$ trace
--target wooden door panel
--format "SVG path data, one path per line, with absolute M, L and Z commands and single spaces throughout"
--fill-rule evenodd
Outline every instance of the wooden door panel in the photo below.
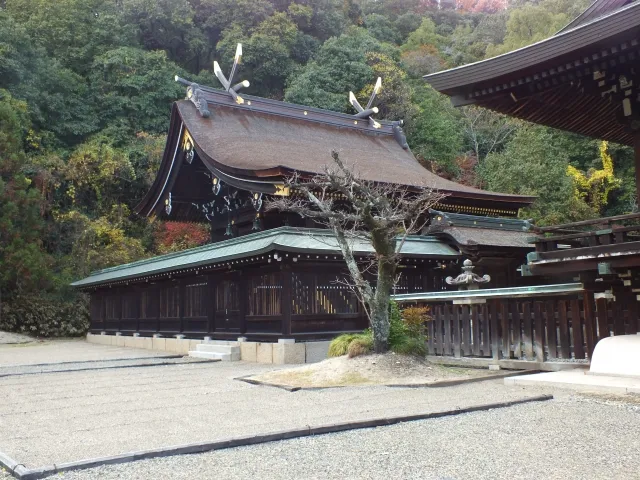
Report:
M 238 279 L 226 278 L 217 283 L 216 289 L 216 293 L 215 332 L 240 332 L 241 328 L 240 301 L 240 283 Z

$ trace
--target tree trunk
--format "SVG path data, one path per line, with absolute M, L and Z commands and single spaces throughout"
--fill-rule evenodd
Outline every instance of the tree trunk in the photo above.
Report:
M 371 326 L 373 334 L 374 350 L 377 353 L 384 353 L 389 349 L 388 341 L 390 329 L 389 312 L 389 305 L 391 290 L 393 286 L 396 265 L 394 261 L 382 256 L 379 261 L 378 267 L 377 282 L 375 293 L 371 307 Z

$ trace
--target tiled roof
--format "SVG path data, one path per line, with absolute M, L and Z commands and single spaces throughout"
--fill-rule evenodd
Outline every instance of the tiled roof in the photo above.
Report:
M 75 287 L 86 287 L 126 280 L 202 266 L 206 266 L 220 262 L 249 257 L 275 251 L 280 252 L 291 252 L 309 254 L 341 254 L 331 231 L 318 229 L 298 229 L 290 227 L 281 227 L 191 249 L 176 253 L 151 258 L 94 272 L 88 277 L 71 284 Z M 411 236 L 404 243 L 401 253 L 406 256 L 429 258 L 447 258 L 459 256 L 455 250 L 433 237 Z M 355 239 L 353 245 L 354 254 L 372 254 L 373 248 L 369 243 Z

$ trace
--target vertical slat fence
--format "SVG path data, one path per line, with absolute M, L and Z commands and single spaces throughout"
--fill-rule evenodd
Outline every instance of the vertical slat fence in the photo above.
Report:
M 430 304 L 433 321 L 428 326 L 429 337 L 428 344 L 430 354 L 445 356 L 527 360 L 540 362 L 558 359 L 571 360 L 591 359 L 597 341 L 608 336 L 612 333 L 638 330 L 638 308 L 626 297 L 627 304 L 621 302 L 617 305 L 603 298 L 594 299 L 592 291 L 579 295 L 542 298 L 490 299 L 484 304 L 458 305 L 442 302 Z

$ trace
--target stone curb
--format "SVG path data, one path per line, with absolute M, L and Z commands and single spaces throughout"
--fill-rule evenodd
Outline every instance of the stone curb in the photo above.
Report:
M 558 359 L 554 359 L 541 362 L 530 360 L 503 359 L 497 360 L 486 357 L 463 357 L 459 358 L 446 356 L 427 355 L 427 361 L 441 365 L 470 368 L 486 368 L 490 365 L 499 365 L 502 369 L 511 370 L 529 370 L 538 369 L 543 372 L 546 371 L 553 371 L 568 370 L 578 368 L 584 368 L 589 366 L 589 362 L 585 361 L 562 361 Z
M 15 477 L 20 479 L 25 474 L 29 472 L 24 465 L 19 463 L 15 460 L 1 452 L 0 453 L 0 467 L 7 470 L 11 474 Z
M 236 380 L 244 382 L 249 384 L 261 386 L 267 386 L 282 389 L 291 392 L 299 391 L 300 390 L 306 390 L 310 388 L 305 387 L 301 387 L 289 386 L 278 384 L 260 381 L 249 378 L 253 375 L 248 376 L 240 377 L 233 378 Z
M 365 387 L 378 386 L 382 386 L 390 388 L 434 388 L 454 386 L 491 380 L 501 379 L 509 377 L 527 375 L 538 373 L 541 370 L 527 370 L 521 371 L 501 373 L 478 377 L 449 380 L 436 380 L 431 382 L 407 384 L 375 384 L 349 385 L 349 387 L 356 387 L 361 386 Z M 254 375 L 244 377 L 237 377 L 233 379 L 241 381 L 254 385 L 266 386 L 283 389 L 292 392 L 303 390 L 306 391 L 314 391 L 347 387 L 343 385 L 320 387 L 304 387 L 290 386 L 257 380 L 250 378 Z
M 453 386 L 490 380 L 499 379 L 510 377 L 527 375 L 540 373 L 540 370 L 524 370 L 526 371 L 521 371 L 501 373 L 478 377 L 464 379 L 446 380 L 439 380 L 418 384 L 399 384 L 387 385 L 388 387 L 399 388 L 435 388 Z
M 51 366 L 59 365 L 78 364 L 96 363 L 100 362 L 119 361 L 146 360 L 144 359 L 170 359 L 181 358 L 185 355 L 173 354 L 171 355 L 145 356 L 141 357 L 116 358 L 110 359 L 89 360 L 79 361 L 70 361 L 49 363 L 29 364 L 13 364 L 0 366 L 0 368 L 34 367 Z
M 18 373 L 0 374 L 0 378 L 31 375 L 65 373 L 88 371 L 103 370 L 116 369 L 131 368 L 150 367 L 157 366 L 178 365 L 221 362 L 221 359 L 211 359 L 207 360 L 201 360 L 181 363 L 169 362 L 147 363 L 131 365 L 119 365 L 99 367 L 92 367 L 73 369 L 68 369 L 45 371 L 28 372 Z M 178 357 L 182 358 L 183 356 Z
M 0 453 L 0 465 L 5 458 L 14 465 L 11 471 L 14 477 L 20 480 L 34 480 L 66 471 L 87 469 L 104 465 L 128 463 L 139 460 L 180 455 L 202 453 L 210 451 L 253 445 L 304 437 L 359 429 L 380 427 L 410 421 L 430 419 L 508 407 L 526 403 L 546 401 L 553 399 L 553 395 L 546 394 L 509 401 L 478 405 L 450 410 L 420 414 L 386 417 L 367 420 L 303 427 L 263 434 L 237 437 L 211 442 L 204 442 L 139 451 L 124 454 L 65 463 L 33 469 L 27 469 Z

